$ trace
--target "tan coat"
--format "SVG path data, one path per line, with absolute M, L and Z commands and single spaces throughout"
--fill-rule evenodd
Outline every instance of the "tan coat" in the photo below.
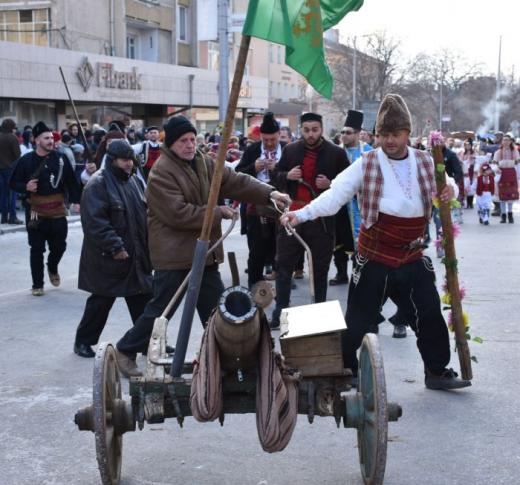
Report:
M 184 161 L 175 156 L 169 149 L 161 147 L 161 155 L 152 168 L 148 180 L 148 186 L 146 192 L 148 207 L 149 246 L 152 263 L 155 270 L 174 270 L 191 268 L 196 243 L 202 228 L 207 198 L 198 176 L 190 166 L 189 162 Z M 226 167 L 224 173 L 219 197 L 260 204 L 267 204 L 272 187 L 257 180 L 249 175 L 238 173 Z M 210 246 L 221 236 L 221 213 L 217 206 L 215 210 Z M 206 265 L 223 262 L 223 250 L 221 245 L 206 261 Z M 211 182 L 215 164 L 208 156 L 203 159 Z M 205 157 L 198 151 L 197 157 Z M 200 158 L 198 166 L 204 166 Z

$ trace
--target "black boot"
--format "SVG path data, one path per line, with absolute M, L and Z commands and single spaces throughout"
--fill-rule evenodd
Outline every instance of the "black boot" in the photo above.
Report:
M 494 208 L 493 207 L 493 212 L 490 214 L 493 216 L 499 216 L 501 215 L 500 208 L 500 203 L 498 202 L 493 202 Z
M 508 222 L 510 223 L 514 223 L 513 213 L 512 212 L 508 212 Z
M 336 264 L 337 269 L 337 273 L 335 277 L 330 280 L 329 281 L 330 286 L 335 286 L 344 284 L 348 284 L 349 280 L 347 271 L 348 267 L 348 262 L 344 262 Z
M 500 223 L 506 223 L 506 215 L 507 214 L 503 213 L 502 212 L 501 217 Z

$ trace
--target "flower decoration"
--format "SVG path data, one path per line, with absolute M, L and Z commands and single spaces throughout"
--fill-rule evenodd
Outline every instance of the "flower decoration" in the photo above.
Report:
M 429 145 L 433 147 L 433 146 L 437 146 L 445 144 L 444 143 L 444 138 L 441 131 L 431 131 L 429 137 Z

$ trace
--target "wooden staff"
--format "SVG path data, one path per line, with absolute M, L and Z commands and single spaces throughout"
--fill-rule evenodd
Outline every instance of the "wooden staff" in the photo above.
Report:
M 443 233 L 442 240 L 445 253 L 444 262 L 446 269 L 446 274 L 447 290 L 450 295 L 451 301 L 452 323 L 454 329 L 456 346 L 460 364 L 462 378 L 466 380 L 471 380 L 473 376 L 472 374 L 471 357 L 468 344 L 466 337 L 466 331 L 464 322 L 458 275 L 457 261 L 454 240 L 450 201 L 444 202 L 439 198 L 439 210 Z M 432 148 L 432 154 L 435 166 L 435 174 L 437 193 L 440 196 L 446 186 L 446 179 L 444 158 L 442 150 L 442 145 L 434 144 Z
M 191 327 L 202 280 L 213 222 L 225 166 L 225 159 L 233 125 L 237 105 L 248 53 L 250 41 L 250 36 L 243 35 L 234 74 L 232 86 L 230 93 L 224 126 L 220 142 L 205 213 L 202 230 L 196 246 L 187 293 L 177 339 L 176 349 L 170 373 L 172 377 L 181 377 L 182 370 L 191 331 Z

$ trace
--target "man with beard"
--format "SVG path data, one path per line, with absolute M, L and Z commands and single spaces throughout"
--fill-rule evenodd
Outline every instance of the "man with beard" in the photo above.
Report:
M 302 139 L 287 145 L 282 152 L 282 156 L 272 175 L 272 181 L 279 190 L 287 192 L 293 201 L 290 210 L 296 210 L 304 207 L 320 194 L 329 188 L 332 180 L 349 165 L 347 154 L 342 148 L 324 139 L 321 114 L 307 113 L 301 116 L 301 127 Z M 311 249 L 314 265 L 315 301 L 322 302 L 326 301 L 328 273 L 334 247 L 335 232 L 334 225 L 334 216 L 304 223 L 298 228 L 298 232 Z M 303 253 L 303 248 L 295 238 L 287 234 L 283 227 L 278 233 L 276 262 L 277 268 L 276 291 L 276 306 L 272 315 L 271 328 L 275 329 L 279 327 L 281 310 L 289 306 L 291 287 L 291 277 Z
M 357 377 L 358 363 L 356 352 L 369 328 L 378 320 L 381 303 L 386 295 L 397 292 L 414 307 L 414 319 L 410 323 L 417 336 L 417 345 L 424 363 L 425 386 L 430 389 L 455 389 L 470 386 L 472 381 L 461 380 L 453 370 L 447 367 L 450 360 L 450 346 L 447 326 L 441 311 L 441 302 L 436 288 L 434 271 L 431 260 L 423 254 L 422 240 L 424 225 L 431 215 L 432 197 L 436 195 L 434 164 L 429 154 L 407 146 L 411 128 L 411 116 L 405 102 L 399 95 L 389 94 L 383 100 L 378 112 L 376 126 L 381 145 L 379 149 L 363 154 L 362 160 L 353 164 L 334 181 L 331 188 L 306 206 L 282 217 L 282 224 L 305 224 L 317 218 L 331 216 L 343 207 L 355 194 L 359 194 L 362 220 L 354 271 L 350 283 L 346 316 L 347 329 L 343 336 L 343 352 L 344 364 Z M 455 184 L 449 179 L 449 184 L 439 196 L 444 203 L 450 201 L 457 192 Z
M 136 155 L 141 165 L 145 179 L 147 180 L 150 170 L 160 155 L 160 150 L 161 144 L 159 141 L 159 135 L 160 135 L 158 127 L 154 126 L 150 126 L 145 130 L 146 140 L 140 143 L 134 144 L 133 147 Z
M 30 251 L 30 261 L 33 284 L 31 293 L 35 296 L 42 296 L 44 292 L 44 255 L 47 243 L 49 250 L 49 255 L 47 261 L 47 268 L 50 281 L 53 286 L 60 286 L 60 276 L 58 272 L 58 265 L 66 249 L 66 240 L 68 229 L 65 204 L 66 196 L 70 203 L 79 203 L 80 193 L 80 188 L 73 171 L 72 167 L 67 159 L 54 150 L 54 140 L 52 131 L 41 120 L 33 127 L 33 133 L 37 149 L 21 157 L 14 168 L 10 181 L 11 189 L 25 195 L 26 221 Z
M 165 126 L 165 142 L 161 149 L 161 155 L 150 171 L 146 193 L 148 211 L 149 249 L 154 272 L 153 281 L 153 296 L 146 306 L 143 313 L 136 323 L 117 343 L 117 359 L 120 370 L 125 377 L 142 375 L 135 362 L 136 353 L 147 351 L 155 319 L 160 316 L 191 269 L 196 243 L 201 231 L 206 210 L 214 167 L 213 161 L 196 150 L 196 129 L 185 116 L 173 116 Z M 268 205 L 270 198 L 286 204 L 291 200 L 285 195 L 275 191 L 272 187 L 246 174 L 238 173 L 228 167 L 224 170 L 219 197 Z M 197 303 L 197 309 L 201 322 L 205 324 L 224 289 L 218 267 L 223 260 L 223 250 L 221 245 L 207 258 Z M 221 237 L 221 220 L 234 217 L 234 210 L 227 206 L 223 205 L 215 207 L 210 247 Z M 171 314 L 175 312 L 181 300 L 177 300 Z
M 250 289 L 256 283 L 264 279 L 263 272 L 266 265 L 273 265 L 276 251 L 276 218 L 265 210 L 265 207 L 247 203 L 246 213 L 247 239 L 249 251 L 248 264 L 248 284 Z M 266 183 L 270 182 L 272 173 L 282 153 L 282 149 L 285 144 L 280 143 L 280 129 L 279 124 L 274 117 L 273 113 L 269 112 L 264 115 L 263 121 L 260 127 L 261 140 L 247 147 L 240 162 L 236 167 L 236 171 L 248 174 Z

